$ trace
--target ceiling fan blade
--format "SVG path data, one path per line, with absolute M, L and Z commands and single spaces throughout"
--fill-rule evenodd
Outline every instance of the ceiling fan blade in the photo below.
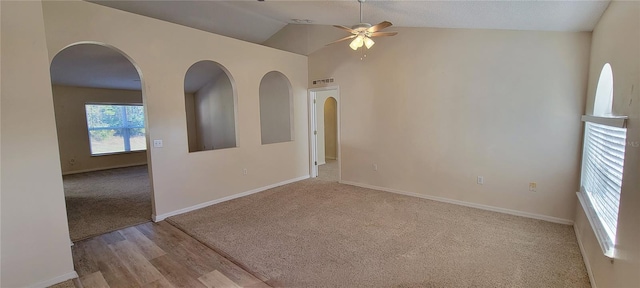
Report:
M 354 30 L 350 28 L 340 25 L 333 25 L 334 27 L 345 30 L 350 32 L 351 33 L 356 34 L 358 33 Z
M 398 32 L 375 32 L 370 34 L 370 37 L 380 37 L 389 36 L 393 36 L 398 34 Z
M 356 35 L 349 35 L 351 36 L 347 36 L 337 40 L 330 43 L 326 44 L 326 46 L 337 43 L 343 41 L 351 39 L 356 37 Z
M 386 28 L 392 26 L 392 23 L 388 21 L 384 21 L 371 27 L 367 29 L 367 32 L 376 32 Z

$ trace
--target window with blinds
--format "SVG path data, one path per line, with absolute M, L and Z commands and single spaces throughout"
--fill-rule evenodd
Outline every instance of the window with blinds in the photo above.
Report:
M 595 225 L 594 230 L 601 240 L 603 251 L 607 255 L 612 254 L 615 241 L 617 222 L 623 171 L 626 136 L 626 129 L 586 121 L 585 132 L 581 190 L 586 196 L 588 203 L 585 203 L 589 210 L 587 213 L 597 217 L 597 219 L 590 219 Z
M 626 117 L 620 117 L 612 116 L 613 90 L 613 72 L 610 64 L 606 63 L 601 72 L 595 96 L 593 115 L 582 116 L 585 126 L 581 181 L 581 191 L 577 195 L 604 254 L 609 257 L 613 258 L 615 254 L 615 247 L 616 233 L 623 175 L 626 138 Z

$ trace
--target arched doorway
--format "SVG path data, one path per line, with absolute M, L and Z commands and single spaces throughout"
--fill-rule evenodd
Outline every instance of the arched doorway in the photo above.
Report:
M 322 180 L 333 181 L 340 181 L 340 161 L 339 157 L 340 153 L 339 112 L 339 90 L 337 88 L 328 87 L 328 88 L 310 89 L 311 121 L 311 156 L 312 164 L 310 173 L 312 177 L 317 177 Z
M 143 99 L 142 79 L 140 71 L 125 54 L 113 47 L 92 43 L 79 43 L 67 47 L 56 54 L 50 67 L 56 124 L 70 235 L 72 242 L 146 222 L 151 220 L 153 200 L 147 149 L 149 141 L 146 132 L 146 117 Z
M 338 181 L 337 143 L 337 100 L 333 97 L 329 97 L 324 101 L 323 114 L 324 129 L 323 138 L 324 138 L 323 149 L 324 158 L 323 165 L 319 166 L 319 177 L 333 181 Z

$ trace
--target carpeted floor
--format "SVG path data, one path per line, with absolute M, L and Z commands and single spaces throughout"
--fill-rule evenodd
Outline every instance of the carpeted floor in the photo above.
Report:
M 590 287 L 588 277 L 572 227 L 558 224 L 345 185 L 316 178 L 298 182 L 180 215 L 170 217 L 168 221 L 235 262 L 272 286 L 285 287 Z
M 84 239 L 116 230 L 150 221 L 151 213 L 151 191 L 147 166 L 137 166 L 132 167 L 68 175 L 63 177 L 67 213 L 71 240 L 75 241 Z
M 318 166 L 318 179 L 328 181 L 332 181 L 336 182 L 339 181 L 338 160 L 326 159 L 326 163 Z

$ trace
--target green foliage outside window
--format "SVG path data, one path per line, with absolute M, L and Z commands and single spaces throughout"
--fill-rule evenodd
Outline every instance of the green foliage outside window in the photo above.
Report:
M 99 154 L 121 152 L 146 149 L 144 122 L 144 108 L 140 105 L 90 104 L 85 105 L 92 155 Z

